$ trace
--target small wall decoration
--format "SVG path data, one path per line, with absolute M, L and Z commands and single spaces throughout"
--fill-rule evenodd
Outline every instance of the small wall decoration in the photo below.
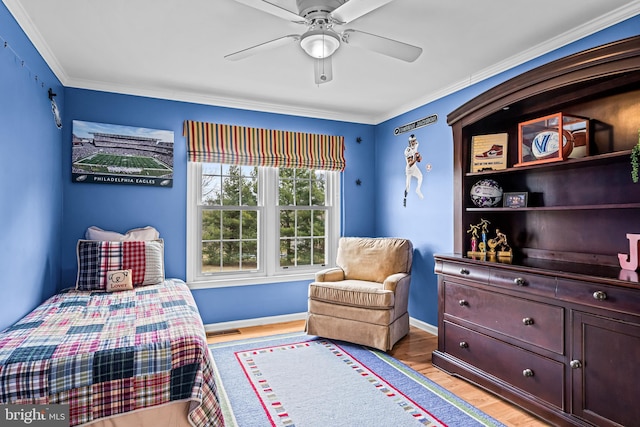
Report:
M 410 123 L 400 126 L 394 129 L 394 135 L 398 135 L 402 133 L 408 132 L 437 122 L 438 117 L 436 113 L 432 115 L 428 116 Z
M 406 201 L 408 193 L 409 192 L 412 178 L 416 179 L 417 183 L 415 192 L 421 200 L 424 197 L 421 191 L 421 187 L 423 179 L 422 171 L 420 171 L 419 164 L 422 160 L 422 156 L 418 150 L 419 143 L 414 134 L 411 134 L 408 139 L 408 144 L 404 151 L 405 163 L 406 161 L 405 172 L 406 177 L 403 204 L 406 208 Z
M 125 184 L 151 186 L 172 187 L 173 177 L 173 164 L 174 132 L 171 131 L 80 121 L 73 120 L 72 125 L 72 182 L 88 183 Z
M 508 137 L 508 133 L 499 133 L 501 134 L 478 135 L 472 137 L 472 141 L 471 172 L 476 172 L 488 170 L 503 170 L 507 168 L 507 159 Z

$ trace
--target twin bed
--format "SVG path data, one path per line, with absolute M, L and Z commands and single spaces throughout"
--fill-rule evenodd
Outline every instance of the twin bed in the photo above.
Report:
M 49 298 L 21 320 L 0 333 L 0 404 L 68 404 L 70 426 L 87 425 L 92 427 L 137 425 L 190 426 L 203 427 L 224 425 L 214 378 L 213 363 L 207 344 L 205 331 L 195 302 L 187 285 L 181 280 L 164 278 L 164 268 L 160 277 L 152 275 L 157 263 L 150 243 L 114 243 L 99 242 L 81 241 L 78 245 L 79 273 L 76 288 L 65 290 Z M 108 292 L 105 288 L 111 279 L 122 276 L 123 271 L 134 277 L 139 276 L 124 291 Z M 155 284 L 143 284 L 146 277 L 154 277 Z

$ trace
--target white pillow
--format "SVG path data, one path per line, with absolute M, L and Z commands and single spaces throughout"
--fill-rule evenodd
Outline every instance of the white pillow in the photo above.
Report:
M 108 241 L 142 241 L 155 240 L 159 239 L 159 232 L 154 227 L 148 226 L 142 228 L 138 228 L 127 231 L 124 235 L 117 232 L 103 230 L 95 226 L 90 226 L 85 233 L 85 240 Z

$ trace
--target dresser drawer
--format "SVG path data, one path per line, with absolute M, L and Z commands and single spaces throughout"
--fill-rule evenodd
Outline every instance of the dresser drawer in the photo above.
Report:
M 586 282 L 558 279 L 557 297 L 560 299 L 589 306 L 635 315 L 640 314 L 640 290 L 635 290 Z
M 457 318 L 554 352 L 560 354 L 564 354 L 564 309 L 560 307 L 475 288 L 446 281 L 444 311 L 445 319 Z
M 563 364 L 493 338 L 445 321 L 444 325 L 445 343 L 445 352 L 498 378 L 559 408 L 563 408 L 563 398 L 564 368 Z
M 509 270 L 504 270 L 495 268 L 491 270 L 490 280 L 490 284 L 496 286 L 507 289 L 516 290 L 521 290 L 529 293 L 554 298 L 556 291 L 556 278 L 547 276 L 523 273 Z
M 490 269 L 486 267 L 470 264 L 451 262 L 443 262 L 442 265 L 441 271 L 436 271 L 436 273 L 462 278 L 467 280 L 471 280 L 478 283 L 487 284 L 489 281 Z

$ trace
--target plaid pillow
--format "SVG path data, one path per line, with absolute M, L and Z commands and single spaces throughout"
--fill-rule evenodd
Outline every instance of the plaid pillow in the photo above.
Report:
M 134 286 L 141 286 L 162 283 L 164 279 L 164 244 L 162 239 L 150 241 L 126 241 L 122 242 L 79 240 L 77 246 L 78 272 L 76 286 L 76 290 L 94 290 L 105 291 L 107 286 L 108 273 L 117 270 L 132 270 L 132 282 Z

